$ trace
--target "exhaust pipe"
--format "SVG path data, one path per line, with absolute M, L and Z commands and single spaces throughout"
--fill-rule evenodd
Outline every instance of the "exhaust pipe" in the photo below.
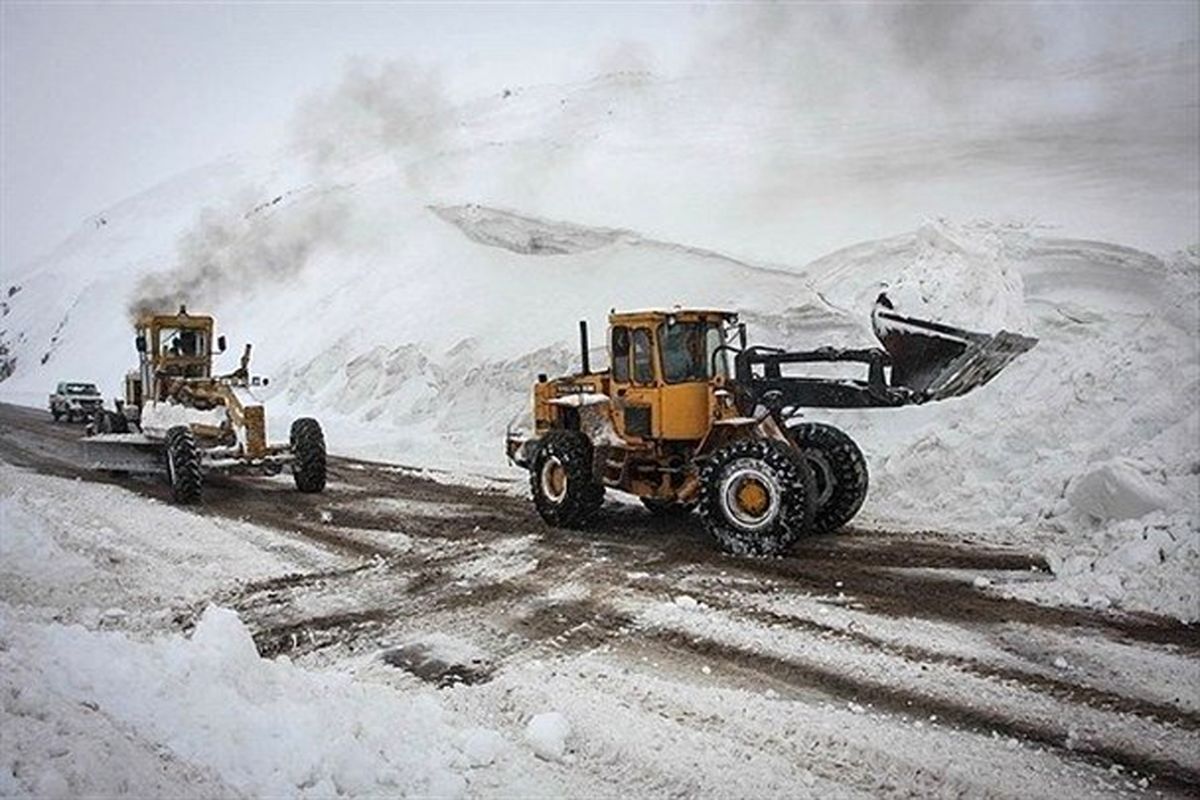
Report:
M 588 330 L 586 320 L 579 320 L 580 339 L 582 374 L 586 375 L 590 374 L 589 350 Z

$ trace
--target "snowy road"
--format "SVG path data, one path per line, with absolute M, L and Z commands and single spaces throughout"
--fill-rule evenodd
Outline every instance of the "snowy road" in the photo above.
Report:
M 1192 627 L 1164 619 L 1036 605 L 1004 594 L 1011 584 L 1050 579 L 1039 558 L 941 536 L 858 529 L 804 541 L 787 560 L 741 560 L 716 553 L 695 522 L 651 520 L 640 508 L 611 501 L 595 529 L 582 534 L 549 531 L 514 491 L 458 485 L 378 464 L 335 458 L 326 494 L 297 494 L 288 479 L 212 479 L 203 505 L 187 513 L 290 565 L 270 567 L 211 541 L 221 568 L 177 598 L 165 619 L 135 616 L 124 624 L 143 635 L 150 626 L 189 632 L 209 602 L 237 610 L 263 657 L 285 656 L 308 669 L 344 671 L 403 692 L 432 687 L 451 714 L 502 731 L 519 729 L 530 715 L 552 706 L 572 721 L 572 757 L 567 763 L 526 765 L 540 793 L 757 795 L 918 793 L 942 795 L 1069 796 L 1148 791 L 1182 796 L 1200 792 L 1200 634 Z M 0 460 L 52 478 L 5 468 L 5 476 L 30 496 L 82 492 L 117 493 L 136 507 L 167 499 L 167 487 L 150 481 L 115 481 L 72 466 L 79 428 L 53 424 L 43 412 L 0 405 Z M 72 605 L 136 607 L 138 600 L 114 561 L 115 582 L 68 596 L 62 619 L 73 623 Z M 3 601 L 13 606 L 54 605 L 24 584 L 3 578 Z M 499 769 L 470 783 L 469 795 L 511 794 L 514 784 Z M 160 581 L 179 574 L 177 557 L 162 556 Z M 203 557 L 206 541 L 187 544 Z

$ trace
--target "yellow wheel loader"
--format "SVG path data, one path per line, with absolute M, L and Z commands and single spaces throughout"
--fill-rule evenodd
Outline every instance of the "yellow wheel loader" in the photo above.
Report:
M 289 467 L 300 492 L 321 492 L 326 484 L 326 445 L 320 424 L 313 418 L 300 418 L 292 424 L 288 444 L 268 444 L 264 409 L 254 390 L 267 380 L 249 375 L 251 345 L 246 345 L 238 369 L 226 375 L 213 375 L 213 353 L 225 352 L 225 336 L 213 340 L 213 317 L 189 314 L 184 306 L 175 314 L 144 314 L 135 323 L 139 367 L 126 375 L 123 399 L 116 402 L 116 410 L 100 409 L 95 415 L 83 440 L 86 459 L 90 467 L 112 472 L 162 474 L 169 482 L 175 502 L 192 503 L 200 500 L 205 472 L 258 472 L 272 476 Z
M 609 370 L 590 370 L 586 322 L 580 322 L 582 366 L 580 372 L 553 380 L 540 374 L 533 388 L 533 431 L 507 434 L 508 459 L 530 472 L 533 501 L 541 517 L 552 526 L 583 527 L 600 508 L 607 488 L 630 492 L 654 514 L 685 514 L 698 510 L 706 528 L 721 548 L 737 554 L 774 555 L 784 554 L 802 534 L 836 531 L 854 517 L 866 497 L 869 472 L 861 450 L 847 434 L 832 426 L 801 419 L 804 408 L 871 408 L 918 404 L 962 395 L 989 381 L 1015 358 L 1033 347 L 1037 340 L 1008 332 L 986 335 L 899 315 L 885 294 L 879 295 L 872 315 L 873 327 L 884 348 L 789 350 L 748 345 L 746 330 L 735 312 L 705 309 L 680 309 L 609 314 Z M 853 362 L 866 366 L 865 380 L 786 373 L 819 362 Z

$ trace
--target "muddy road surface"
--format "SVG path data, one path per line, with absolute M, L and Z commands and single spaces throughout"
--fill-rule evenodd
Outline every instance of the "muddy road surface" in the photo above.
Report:
M 340 567 L 229 586 L 210 600 L 238 609 L 264 656 L 284 655 L 315 667 L 351 664 L 376 676 L 391 671 L 439 687 L 483 686 L 522 664 L 594 653 L 654 679 L 665 677 L 876 714 L 886 725 L 932 727 L 1045 754 L 1070 769 L 1089 769 L 1107 777 L 1099 792 L 1200 794 L 1200 636 L 1194 627 L 1161 618 L 1040 605 L 1012 597 L 1007 590 L 1026 582 L 1052 579 L 1038 555 L 970 543 L 959 537 L 860 529 L 803 540 L 788 559 L 731 558 L 716 551 L 695 518 L 661 519 L 613 498 L 589 531 L 552 531 L 541 523 L 519 484 L 475 482 L 470 486 L 408 468 L 331 457 L 328 489 L 318 496 L 297 493 L 288 475 L 271 478 L 210 478 L 193 513 L 247 520 L 290 538 L 312 541 L 338 555 Z M 46 412 L 0 404 L 0 460 L 38 472 L 109 483 L 166 503 L 170 493 L 160 480 L 108 477 L 79 468 L 79 426 L 53 423 Z M 777 731 L 739 728 L 740 748 L 795 758 Z M 887 790 L 867 764 L 853 785 L 866 791 Z M 685 725 L 737 727 L 732 719 L 695 721 L 663 699 Z M 448 652 L 432 633 L 472 643 L 469 654 Z M 202 608 L 180 612 L 176 623 L 186 630 Z

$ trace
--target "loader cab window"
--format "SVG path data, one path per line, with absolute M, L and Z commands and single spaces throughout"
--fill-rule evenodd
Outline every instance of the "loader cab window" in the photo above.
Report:
M 160 355 L 167 357 L 179 357 L 190 358 L 203 357 L 207 354 L 206 343 L 206 337 L 204 331 L 186 328 L 164 328 L 159 331 Z
M 633 371 L 634 383 L 646 385 L 654 383 L 653 357 L 652 344 L 649 329 L 639 328 L 634 330 L 632 337 Z
M 625 327 L 613 327 L 612 332 L 612 380 L 617 383 L 628 383 L 630 379 L 630 370 L 629 361 L 630 343 L 629 330 Z
M 724 336 L 720 324 L 713 322 L 669 322 L 660 326 L 659 331 L 662 351 L 664 378 L 667 383 L 678 383 L 704 381 L 716 376 L 728 377 L 728 365 L 726 354 L 718 350 L 724 343 Z

